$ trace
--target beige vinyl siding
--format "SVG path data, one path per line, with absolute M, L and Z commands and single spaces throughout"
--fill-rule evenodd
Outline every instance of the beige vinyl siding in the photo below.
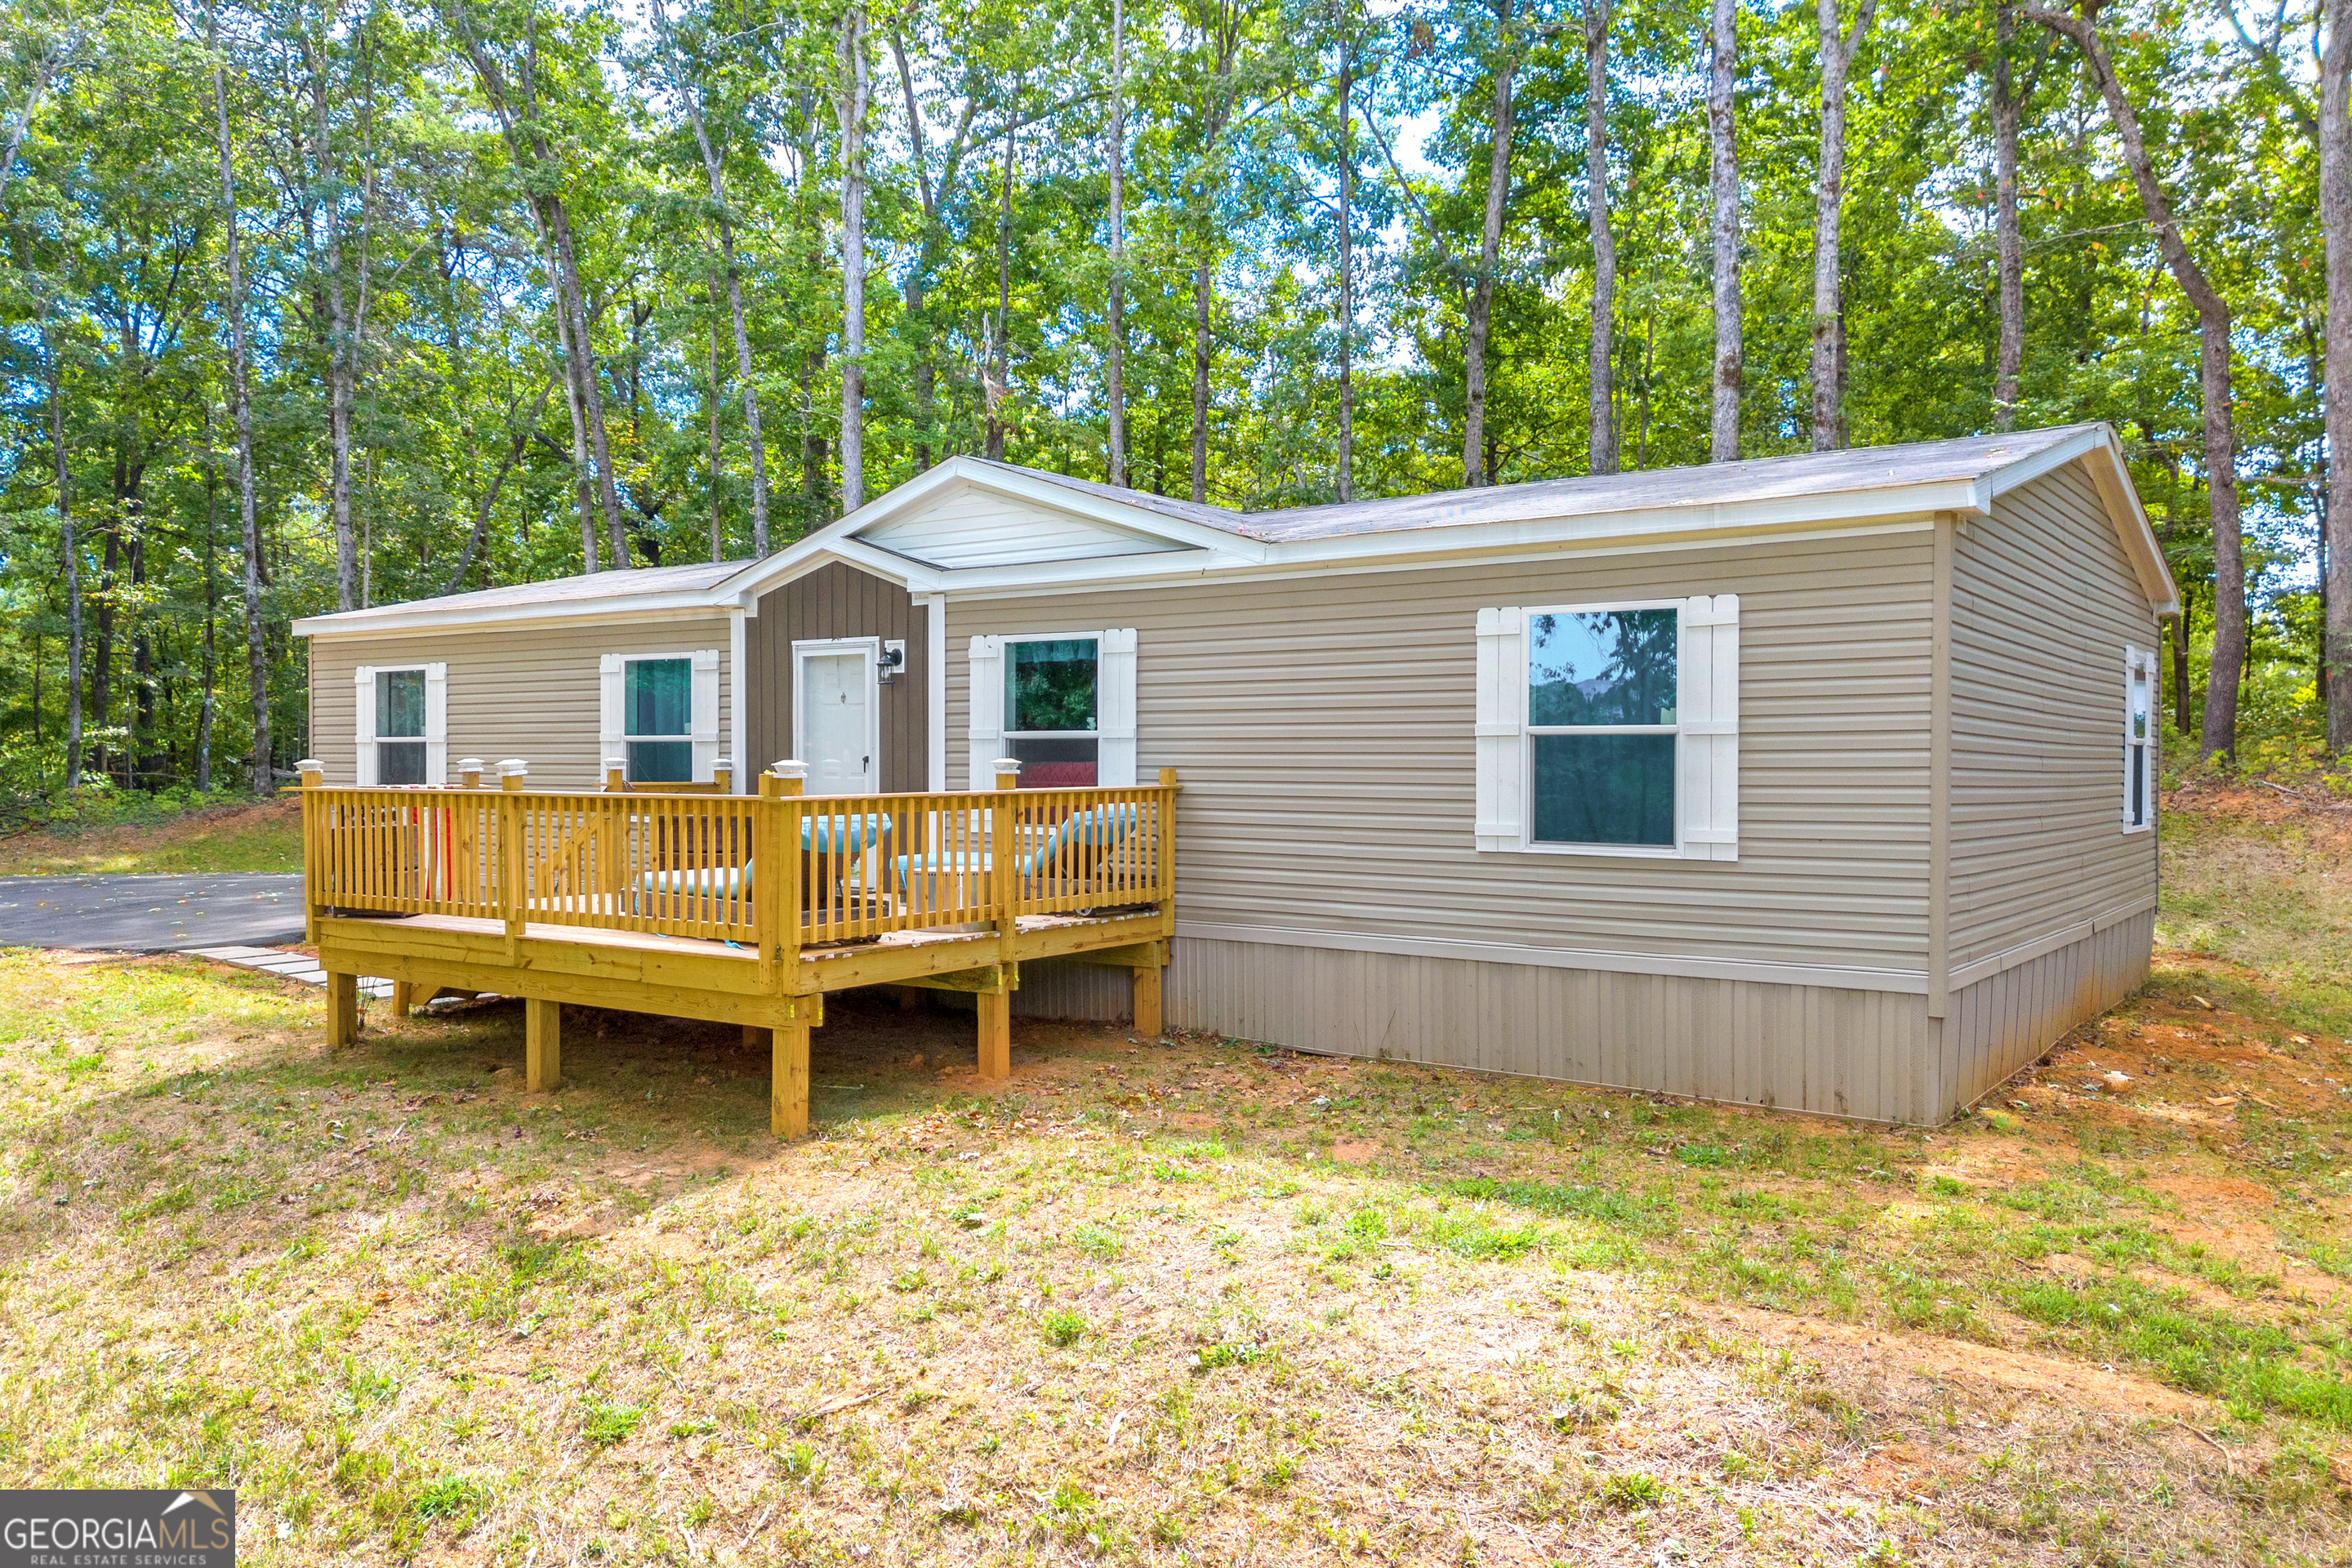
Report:
M 2122 826 L 2126 646 L 2155 651 L 2159 629 L 2114 524 L 2081 467 L 2071 465 L 1998 498 L 1990 519 L 1967 521 L 1955 537 L 1951 622 L 1949 952 L 1955 973 L 2075 927 L 2116 916 L 2154 900 L 2157 885 L 2157 834 Z
M 751 742 L 750 765 L 756 770 L 797 754 L 793 719 L 793 642 L 869 637 L 906 643 L 906 664 L 879 692 L 880 789 L 911 793 L 928 788 L 929 608 L 915 605 L 903 585 L 835 562 L 759 597 L 757 614 L 748 621 L 745 654 L 749 672 L 744 721 Z
M 533 782 L 549 788 L 592 788 L 601 785 L 600 658 L 604 653 L 649 654 L 718 649 L 720 658 L 720 758 L 731 757 L 733 671 L 727 616 L 709 616 L 661 621 L 414 632 L 395 637 L 323 637 L 310 639 L 311 754 L 325 764 L 328 783 L 349 785 L 357 777 L 353 675 L 358 667 L 446 662 L 447 668 L 447 758 L 453 773 L 461 757 L 524 759 Z
M 1139 777 L 1172 765 L 1185 786 L 1178 809 L 1178 915 L 1184 923 L 1260 927 L 1896 972 L 1887 984 L 1923 983 L 1927 953 L 1927 826 L 1931 536 L 1927 527 L 1829 540 L 1521 563 L 950 602 L 948 750 L 961 759 L 968 710 L 966 648 L 972 635 L 1138 628 Z M 1729 593 L 1741 595 L 1740 840 L 1738 862 L 1475 852 L 1473 837 L 1475 613 L 1486 605 L 1539 606 Z

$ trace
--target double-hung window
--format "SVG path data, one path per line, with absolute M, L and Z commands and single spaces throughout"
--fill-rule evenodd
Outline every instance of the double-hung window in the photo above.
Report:
M 691 652 L 637 655 L 607 654 L 601 658 L 601 761 L 608 766 L 620 761 L 631 784 L 650 784 L 711 781 L 718 757 L 719 734 L 719 657 L 716 649 Z
M 2145 829 L 2152 826 L 2155 809 L 2155 721 L 2157 679 L 2153 653 L 2127 646 L 2126 651 L 2126 687 L 2122 824 L 2126 832 Z
M 995 763 L 1009 758 L 1020 763 L 1022 787 L 1124 787 L 1136 783 L 1136 632 L 1130 627 L 1095 632 L 973 637 L 970 653 L 970 787 L 989 789 Z
M 362 666 L 355 671 L 356 775 L 361 784 L 411 785 L 446 783 L 446 665 L 438 662 L 403 667 Z
M 1478 849 L 1736 859 L 1738 838 L 1738 598 L 1729 595 L 1672 600 L 1493 609 L 1478 616 L 1475 836 Z

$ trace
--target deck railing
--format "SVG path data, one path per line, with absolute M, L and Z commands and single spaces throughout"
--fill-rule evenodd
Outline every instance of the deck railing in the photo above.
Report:
M 760 795 L 530 790 L 517 763 L 496 788 L 459 787 L 328 787 L 313 765 L 303 770 L 306 899 L 310 910 L 470 917 L 501 921 L 518 937 L 528 925 L 592 927 L 734 942 L 772 961 L 805 948 L 866 942 L 907 931 L 1010 931 L 1021 916 L 1164 909 L 1172 883 L 1173 771 L 1151 787 L 1016 790 L 1009 770 L 993 791 L 807 797 L 790 763 L 761 776 Z

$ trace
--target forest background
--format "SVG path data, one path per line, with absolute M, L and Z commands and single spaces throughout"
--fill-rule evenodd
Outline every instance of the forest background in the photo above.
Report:
M 1262 508 L 2100 419 L 2118 427 L 2185 596 L 2164 650 L 2175 767 L 2306 763 L 2351 743 L 2352 610 L 2352 479 L 2327 463 L 2352 412 L 2352 1 L 2137 0 L 2051 10 L 1979 0 L 1078 0 L 1068 6 L 924 0 L 339 0 L 205 8 L 162 0 L 0 0 L 0 815 L 23 819 L 95 795 L 268 787 L 307 746 L 300 616 L 589 571 L 772 552 L 950 454 L 971 453 L 1234 507 Z

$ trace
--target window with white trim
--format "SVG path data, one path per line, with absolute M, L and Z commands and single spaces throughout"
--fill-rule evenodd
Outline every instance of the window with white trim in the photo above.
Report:
M 1136 781 L 1135 742 L 1136 633 L 1132 627 L 1066 634 L 975 637 L 970 647 L 969 788 L 991 788 L 994 762 L 1008 756 L 1022 763 L 1022 787 L 1126 787 Z
M 601 660 L 601 750 L 603 760 L 623 759 L 630 784 L 710 782 L 719 752 L 719 658 L 716 649 L 671 654 L 604 655 Z
M 1738 841 L 1738 597 L 1728 595 L 1481 611 L 1478 619 L 1475 842 L 1479 849 L 1736 860 Z
M 2126 831 L 2145 830 L 2152 826 L 2155 809 L 2156 726 L 2152 716 L 2156 709 L 2157 675 L 2153 653 L 2127 646 L 2126 651 L 2126 687 L 2122 824 Z
M 355 670 L 356 776 L 362 785 L 412 785 L 446 783 L 446 665 L 436 662 L 400 667 L 362 666 Z

